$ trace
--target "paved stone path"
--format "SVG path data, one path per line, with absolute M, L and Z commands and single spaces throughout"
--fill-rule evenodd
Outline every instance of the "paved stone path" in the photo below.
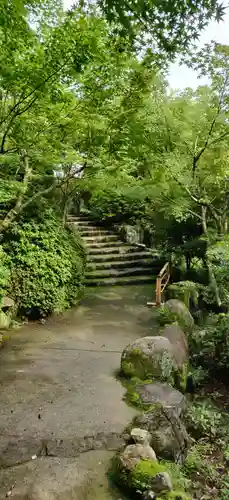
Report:
M 88 292 L 80 307 L 69 311 L 57 318 L 51 318 L 43 325 L 30 323 L 18 331 L 13 331 L 7 344 L 0 354 L 0 500 L 6 497 L 7 492 L 12 490 L 10 498 L 21 500 L 27 499 L 38 500 L 71 499 L 86 500 L 93 497 L 106 500 L 111 498 L 107 484 L 98 472 L 99 467 L 104 478 L 104 472 L 114 451 L 122 442 L 122 432 L 134 415 L 134 410 L 123 402 L 124 391 L 120 383 L 115 379 L 115 374 L 119 368 L 122 349 L 135 338 L 153 333 L 153 311 L 147 308 L 146 303 L 152 296 L 152 288 L 148 286 L 140 287 L 127 287 L 104 288 Z

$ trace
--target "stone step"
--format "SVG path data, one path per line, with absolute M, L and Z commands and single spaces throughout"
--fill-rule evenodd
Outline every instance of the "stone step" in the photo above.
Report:
M 95 253 L 93 252 L 89 254 L 87 258 L 88 262 L 93 262 L 93 263 L 97 262 L 103 264 L 101 263 L 120 261 L 124 261 L 128 260 L 129 261 L 133 261 L 141 259 L 145 259 L 147 258 L 152 259 L 160 264 L 162 262 L 162 266 L 164 262 L 164 261 L 160 261 L 158 256 L 156 252 L 155 255 L 154 255 L 147 251 L 142 251 L 136 250 L 135 246 L 133 250 L 134 251 L 124 251 L 118 252 L 116 246 L 114 249 L 114 254 L 113 252 L 109 253 L 109 251 L 104 253 L 95 251 L 97 252 Z
M 85 280 L 85 284 L 92 287 L 97 286 L 107 286 L 120 285 L 118 286 L 124 285 L 128 286 L 129 285 L 135 285 L 147 283 L 152 283 L 152 289 L 155 285 L 155 277 L 152 275 L 147 274 L 149 275 L 135 276 L 114 277 L 106 278 L 88 278 Z
M 135 267 L 150 267 L 155 270 L 160 270 L 160 265 L 159 267 L 152 258 L 153 257 L 147 257 L 149 258 L 141 259 L 131 260 L 127 258 L 123 260 L 99 261 L 101 262 L 93 261 L 89 261 L 87 264 L 87 270 L 112 269 L 112 268 L 117 269 Z
M 75 217 L 73 218 L 68 218 L 68 222 L 73 225 L 79 227 L 84 226 L 88 226 L 95 227 L 95 223 L 92 221 L 88 219 L 76 219 Z
M 100 245 L 98 246 L 91 246 L 87 248 L 87 253 L 90 255 L 102 255 L 106 253 L 111 254 L 117 254 L 117 256 L 125 254 L 126 255 L 136 252 L 136 247 L 131 246 L 126 244 L 120 244 L 120 243 L 117 245 L 107 246 L 101 247 Z
M 118 239 L 113 241 L 113 240 L 109 242 L 108 240 L 102 241 L 97 241 L 95 240 L 88 242 L 87 249 L 89 251 L 96 249 L 100 249 L 101 254 L 105 249 L 114 248 L 125 248 L 129 245 L 124 243 L 122 244 Z
M 113 234 L 94 234 L 96 235 L 84 236 L 82 237 L 85 243 L 89 245 L 90 246 L 95 243 L 96 244 L 101 245 L 102 243 L 111 242 L 113 246 L 113 242 L 119 242 L 120 245 L 120 241 L 117 235 Z
M 141 275 L 145 273 L 153 275 L 152 268 L 150 267 L 146 268 L 142 267 L 136 267 L 134 268 L 130 267 L 132 268 L 118 269 L 99 269 L 86 271 L 85 276 L 85 277 L 89 279 L 90 278 L 94 279 L 95 278 L 103 278 L 131 276 Z
M 82 228 L 78 228 L 79 233 L 82 238 L 85 236 L 104 235 L 114 235 L 118 236 L 115 233 L 110 230 L 106 230 L 102 228 L 89 226 L 88 227 L 84 226 Z

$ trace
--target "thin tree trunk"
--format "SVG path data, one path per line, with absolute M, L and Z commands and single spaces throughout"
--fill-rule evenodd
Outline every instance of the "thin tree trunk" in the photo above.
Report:
M 24 195 L 26 193 L 31 175 L 32 170 L 30 168 L 27 155 L 23 152 L 22 159 L 24 166 L 23 190 L 19 195 L 16 202 L 14 207 L 10 209 L 3 221 L 0 222 L 0 233 L 4 232 L 9 227 L 16 217 L 21 211 L 23 203 Z
M 209 281 L 213 289 L 215 295 L 216 303 L 218 307 L 221 307 L 222 303 L 220 298 L 219 289 L 216 280 L 215 276 L 210 259 L 209 259 L 206 254 L 206 258 L 205 261 L 207 266 L 209 278 Z M 203 231 L 206 237 L 207 242 L 208 244 L 209 239 L 208 235 L 207 222 L 206 216 L 207 212 L 207 207 L 205 206 L 201 206 L 202 212 L 202 223 Z

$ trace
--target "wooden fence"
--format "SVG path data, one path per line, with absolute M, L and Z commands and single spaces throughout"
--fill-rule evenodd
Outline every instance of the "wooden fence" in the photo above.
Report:
M 151 305 L 155 306 L 160 306 L 162 301 L 162 295 L 170 279 L 170 263 L 168 262 L 167 261 L 159 273 L 157 277 L 156 284 L 156 302 L 154 303 L 147 303 L 147 305 L 151 306 Z

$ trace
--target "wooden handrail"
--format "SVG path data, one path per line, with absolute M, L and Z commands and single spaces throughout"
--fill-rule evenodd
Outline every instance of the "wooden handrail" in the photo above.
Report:
M 168 283 L 170 278 L 170 263 L 168 262 L 167 261 L 159 273 L 157 277 L 156 284 L 156 305 L 159 306 L 161 305 L 162 299 L 162 294 Z

